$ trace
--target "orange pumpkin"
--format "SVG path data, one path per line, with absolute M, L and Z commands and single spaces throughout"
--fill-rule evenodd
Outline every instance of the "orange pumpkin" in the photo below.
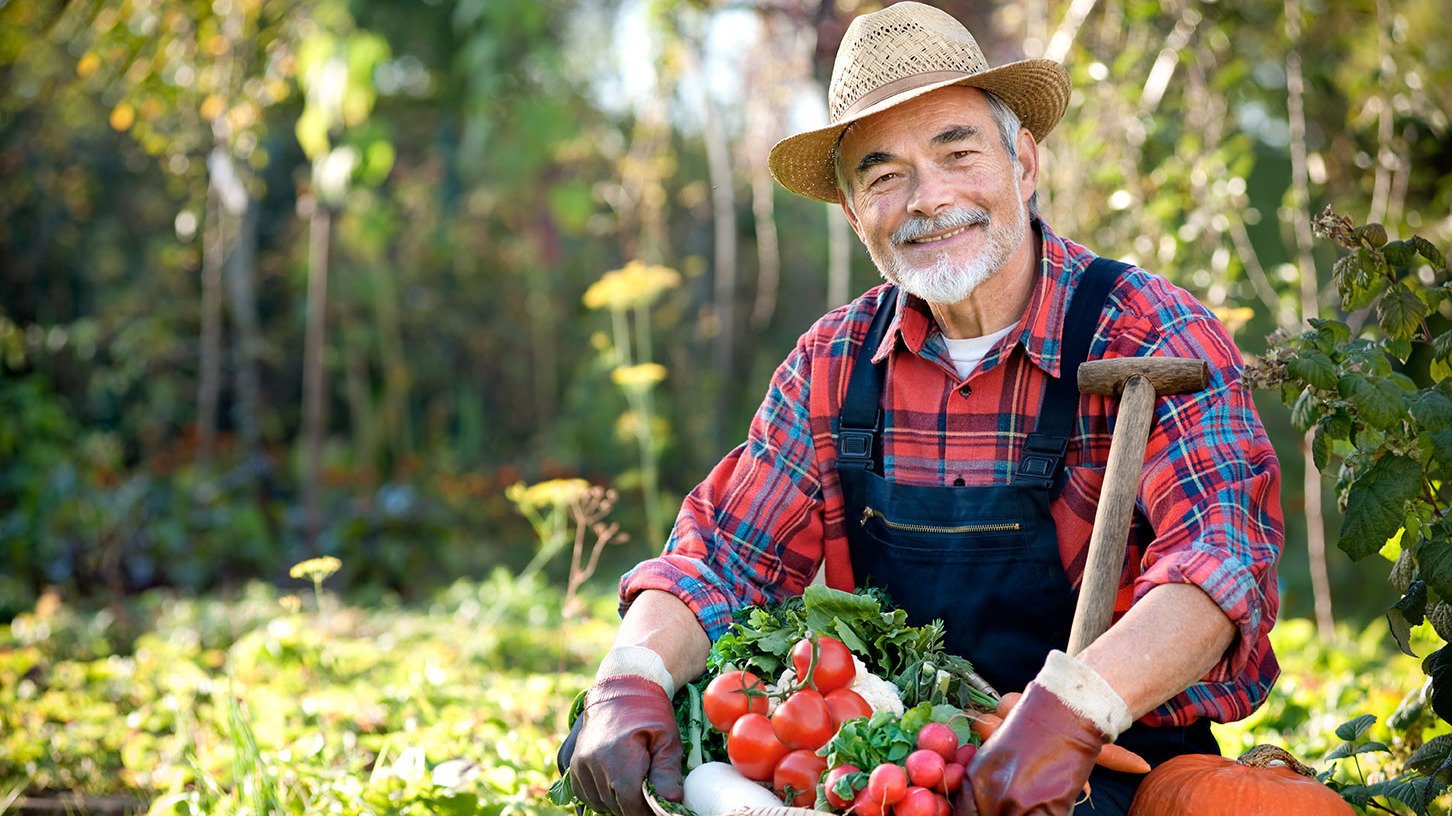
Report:
M 1181 755 L 1168 760 L 1145 777 L 1129 811 L 1129 816 L 1332 816 L 1354 816 L 1354 811 L 1338 794 L 1316 779 L 1313 771 L 1283 749 L 1269 745 L 1258 745 L 1235 760 L 1213 755 Z

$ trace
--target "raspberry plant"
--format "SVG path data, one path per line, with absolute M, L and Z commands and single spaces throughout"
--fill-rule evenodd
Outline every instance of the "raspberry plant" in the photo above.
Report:
M 1328 207 L 1315 221 L 1315 233 L 1347 250 L 1333 266 L 1333 280 L 1341 301 L 1335 316 L 1310 319 L 1310 329 L 1296 336 L 1272 336 L 1269 353 L 1253 368 L 1252 379 L 1261 387 L 1279 388 L 1296 427 L 1310 434 L 1315 465 L 1324 473 L 1334 471 L 1344 521 L 1337 546 L 1356 562 L 1380 552 L 1392 562 L 1388 583 L 1401 595 L 1387 610 L 1388 625 L 1400 649 L 1411 655 L 1410 629 L 1429 620 L 1442 641 L 1452 640 L 1452 400 L 1452 286 L 1444 253 L 1422 236 L 1392 241 L 1381 224 L 1358 225 Z M 1373 717 L 1358 718 L 1355 728 L 1337 734 L 1348 743 L 1326 758 L 1336 760 L 1364 753 L 1389 753 L 1402 770 L 1375 784 L 1334 784 L 1352 804 L 1368 807 L 1374 797 L 1393 798 L 1420 814 L 1452 781 L 1452 734 L 1422 740 L 1422 731 L 1433 715 L 1452 723 L 1452 648 L 1445 644 L 1422 662 L 1430 681 L 1391 718 L 1390 726 L 1401 732 L 1391 745 L 1361 740 Z

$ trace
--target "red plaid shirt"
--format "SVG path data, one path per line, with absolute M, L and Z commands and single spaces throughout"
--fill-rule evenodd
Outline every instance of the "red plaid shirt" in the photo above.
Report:
M 1143 718 L 1150 724 L 1186 724 L 1201 716 L 1224 722 L 1243 718 L 1261 703 L 1280 671 L 1267 637 L 1278 612 L 1276 565 L 1283 543 L 1278 462 L 1241 377 L 1243 362 L 1225 327 L 1194 297 L 1163 279 L 1135 268 L 1122 277 L 1108 298 L 1088 359 L 1161 355 L 1203 358 L 1209 362 L 1211 384 L 1201 392 L 1158 399 L 1137 504 L 1155 533 L 1134 531 L 1116 606 L 1116 619 L 1153 587 L 1169 582 L 1199 585 L 1239 629 L 1232 647 L 1202 680 Z M 808 330 L 775 373 L 743 445 L 730 452 L 686 499 L 662 556 L 643 562 L 620 580 L 622 609 L 643 589 L 665 590 L 687 602 L 713 640 L 725 631 L 733 610 L 801 593 L 823 564 L 829 586 L 853 587 L 841 489 L 834 464 L 837 421 L 853 362 L 886 287 L 880 286 L 824 316 Z M 965 381 L 957 375 L 938 327 L 923 301 L 900 297 L 899 309 L 874 360 L 889 359 L 885 399 L 890 418 L 883 443 L 884 475 L 892 481 L 931 486 L 1007 484 L 1035 422 L 1047 377 L 1059 375 L 1060 334 L 1071 292 L 1094 254 L 1039 224 L 1043 235 L 1041 278 L 1020 321 Z M 1079 585 L 1108 453 L 1116 400 L 1085 395 L 1066 457 L 1067 484 L 1051 507 L 1068 578 Z

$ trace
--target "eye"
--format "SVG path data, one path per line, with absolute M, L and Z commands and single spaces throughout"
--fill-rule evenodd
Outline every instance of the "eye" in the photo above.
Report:
M 898 177 L 897 172 L 885 172 L 874 177 L 869 181 L 868 186 L 869 188 L 876 187 Z
M 977 151 L 965 149 L 961 150 L 952 151 L 949 155 L 951 159 L 956 160 L 964 159 L 975 153 Z

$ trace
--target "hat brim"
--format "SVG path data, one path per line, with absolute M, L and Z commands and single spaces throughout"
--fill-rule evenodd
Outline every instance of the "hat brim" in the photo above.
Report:
M 1061 119 L 1068 103 L 1071 86 L 1067 72 L 1060 63 L 1049 60 L 1033 59 L 1011 63 L 979 73 L 925 83 L 891 96 L 852 114 L 831 125 L 785 138 L 772 147 L 768 166 L 774 178 L 791 192 L 832 204 L 839 200 L 833 158 L 834 149 L 846 126 L 940 88 L 956 85 L 973 87 L 992 92 L 1018 115 L 1023 124 L 1040 143 Z

